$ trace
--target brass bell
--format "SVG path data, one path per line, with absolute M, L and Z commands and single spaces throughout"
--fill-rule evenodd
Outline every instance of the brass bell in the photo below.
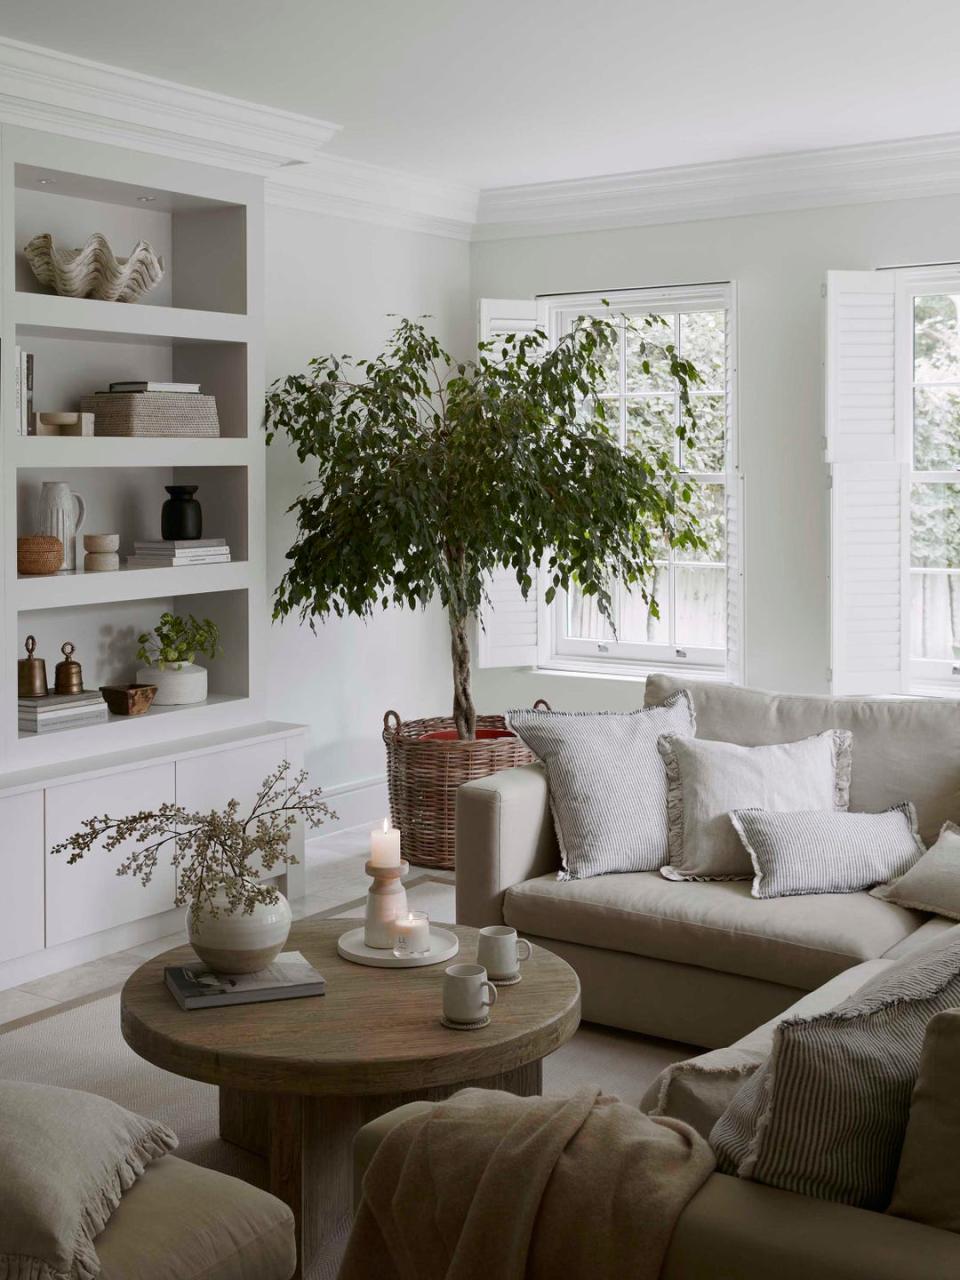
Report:
M 55 671 L 55 693 L 59 695 L 68 694 L 83 693 L 82 671 L 81 664 L 72 657 L 76 647 L 71 642 L 65 642 L 61 650 L 65 658 L 57 664 Z
M 25 698 L 43 697 L 48 693 L 45 661 L 34 656 L 36 645 L 36 638 L 30 634 L 26 639 L 25 646 L 28 657 L 18 660 L 18 697 Z

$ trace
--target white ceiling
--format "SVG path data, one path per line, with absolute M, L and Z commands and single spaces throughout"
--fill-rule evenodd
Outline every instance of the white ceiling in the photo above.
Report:
M 343 127 L 328 149 L 345 157 L 484 188 L 631 171 L 960 131 L 960 3 L 942 0 L 907 7 L 902 0 L 656 0 L 286 0 L 0 0 L 0 35 L 195 86 L 337 122 Z

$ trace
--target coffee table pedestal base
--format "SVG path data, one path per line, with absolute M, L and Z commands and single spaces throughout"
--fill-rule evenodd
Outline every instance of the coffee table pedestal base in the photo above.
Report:
M 509 1072 L 487 1078 L 393 1094 L 324 1096 L 256 1093 L 220 1087 L 219 1127 L 222 1138 L 266 1158 L 269 1174 L 269 1190 L 292 1208 L 296 1223 L 298 1268 L 292 1280 L 302 1280 L 323 1244 L 353 1212 L 353 1136 L 367 1122 L 413 1100 L 441 1101 L 464 1088 L 477 1087 L 501 1090 L 523 1096 L 539 1095 L 542 1090 L 542 1061 L 536 1060 Z

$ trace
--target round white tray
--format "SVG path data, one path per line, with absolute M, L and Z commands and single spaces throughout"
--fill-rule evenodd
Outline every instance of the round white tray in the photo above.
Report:
M 438 964 L 457 955 L 460 942 L 454 933 L 432 924 L 431 929 L 431 949 L 427 954 L 400 958 L 396 957 L 391 949 L 370 948 L 364 942 L 364 928 L 360 927 L 347 932 L 338 939 L 337 948 L 339 956 L 349 961 L 375 967 L 417 967 Z

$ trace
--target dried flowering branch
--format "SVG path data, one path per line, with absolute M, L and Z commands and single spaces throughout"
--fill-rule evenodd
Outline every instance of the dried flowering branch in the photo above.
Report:
M 195 922 L 204 912 L 217 918 L 224 903 L 217 895 L 225 895 L 227 912 L 250 914 L 258 903 L 269 904 L 277 902 L 277 889 L 261 881 L 261 874 L 299 861 L 288 849 L 290 836 L 300 816 L 312 827 L 336 816 L 321 798 L 321 788 L 306 789 L 308 774 L 304 769 L 291 776 L 291 764 L 285 760 L 262 783 L 255 802 L 246 817 L 240 817 L 240 803 L 232 798 L 222 811 L 191 812 L 171 803 L 116 819 L 106 815 L 83 820 L 80 831 L 51 849 L 51 855 L 68 853 L 68 865 L 76 863 L 98 846 L 109 853 L 132 841 L 137 847 L 120 861 L 116 874 L 137 876 L 143 885 L 149 884 L 165 850 L 176 873 L 175 906 L 189 905 Z M 251 864 L 259 858 L 260 869 Z

